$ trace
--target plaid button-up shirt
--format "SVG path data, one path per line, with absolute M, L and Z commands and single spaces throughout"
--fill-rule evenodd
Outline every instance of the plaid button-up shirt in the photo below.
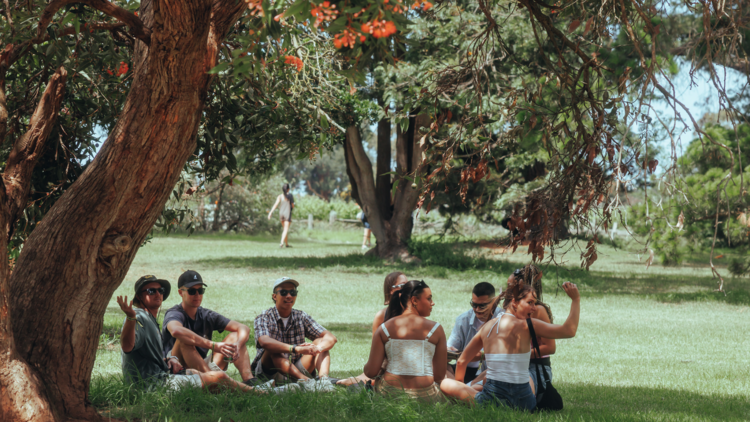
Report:
M 264 350 L 258 341 L 260 337 L 266 335 L 280 342 L 292 345 L 296 345 L 305 343 L 305 338 L 314 340 L 322 336 L 326 329 L 315 321 L 309 315 L 302 311 L 293 309 L 285 327 L 276 307 L 272 307 L 256 317 L 254 321 L 254 326 L 257 354 L 251 366 L 258 371 L 260 370 L 259 363 L 261 360 Z M 301 357 L 301 354 L 296 353 L 292 355 L 292 361 L 295 362 Z

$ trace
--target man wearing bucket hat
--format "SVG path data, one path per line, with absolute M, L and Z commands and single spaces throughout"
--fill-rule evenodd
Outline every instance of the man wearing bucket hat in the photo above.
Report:
M 207 287 L 200 274 L 195 271 L 187 270 L 178 279 L 178 292 L 182 299 L 181 303 L 174 306 L 167 311 L 164 318 L 162 334 L 164 356 L 175 355 L 183 366 L 201 371 L 226 370 L 230 361 L 235 365 L 245 383 L 249 385 L 257 384 L 253 377 L 246 345 L 250 332 L 247 326 L 236 321 L 231 320 L 216 312 L 200 306 Z M 226 330 L 230 332 L 221 343 L 212 341 L 214 331 L 222 332 Z M 213 354 L 208 354 L 209 349 Z
M 333 391 L 333 385 L 339 381 L 328 377 L 331 360 L 329 352 L 337 342 L 336 337 L 301 310 L 293 309 L 298 293 L 299 281 L 286 277 L 282 277 L 273 282 L 271 298 L 275 305 L 257 316 L 254 322 L 257 354 L 252 365 L 257 376 L 280 380 L 289 377 L 296 380 L 306 390 Z M 316 371 L 320 378 L 315 380 L 312 375 Z M 311 339 L 312 343 L 305 342 L 305 338 Z
M 174 356 L 162 357 L 162 344 L 158 321 L 156 317 L 163 302 L 170 294 L 171 287 L 169 282 L 151 275 L 139 278 L 135 285 L 133 301 L 128 302 L 127 296 L 117 296 L 117 303 L 126 316 L 121 335 L 122 363 L 123 374 L 126 382 L 146 388 L 163 382 L 171 389 L 179 389 L 185 387 L 205 387 L 212 391 L 219 391 L 219 386 L 246 391 L 253 391 L 252 387 L 235 381 L 222 371 L 203 372 L 188 370 L 182 375 L 182 366 Z M 270 384 L 264 388 L 271 388 Z

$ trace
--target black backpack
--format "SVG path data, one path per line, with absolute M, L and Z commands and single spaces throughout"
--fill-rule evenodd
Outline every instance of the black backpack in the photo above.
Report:
M 536 387 L 537 411 L 559 411 L 563 409 L 563 399 L 551 383 L 551 381 L 544 365 L 536 364 L 537 368 L 536 374 L 537 378 L 535 382 Z M 532 340 L 533 347 L 537 352 L 537 356 L 541 357 L 538 343 L 531 319 L 526 320 Z M 542 380 L 546 381 L 543 384 Z

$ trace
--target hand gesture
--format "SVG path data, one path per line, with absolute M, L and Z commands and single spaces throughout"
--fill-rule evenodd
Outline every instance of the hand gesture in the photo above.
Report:
M 132 306 L 132 299 L 128 304 L 127 297 L 128 296 L 118 296 L 117 298 L 117 302 L 121 309 L 126 315 L 127 317 L 131 318 L 135 318 L 136 314 Z
M 574 301 L 580 299 L 580 293 L 576 285 L 570 282 L 564 282 L 562 286 L 563 289 L 568 296 Z
M 215 344 L 215 352 L 220 354 L 224 356 L 230 356 L 235 357 L 237 352 L 237 348 L 235 344 L 220 342 Z
M 182 366 L 177 359 L 167 359 L 167 364 L 170 369 L 172 374 L 176 374 L 184 368 Z

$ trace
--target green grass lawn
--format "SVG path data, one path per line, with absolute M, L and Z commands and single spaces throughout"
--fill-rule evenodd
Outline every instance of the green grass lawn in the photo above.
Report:
M 409 420 L 426 419 L 475 420 L 598 420 L 649 421 L 750 420 L 749 285 L 747 279 L 727 279 L 728 296 L 712 292 L 716 285 L 706 265 L 694 261 L 681 267 L 652 266 L 648 271 L 635 255 L 602 246 L 599 260 L 588 273 L 577 268 L 579 251 L 569 250 L 566 265 L 558 270 L 550 266 L 545 273 L 545 297 L 557 319 L 566 317 L 571 302 L 555 285 L 569 279 L 577 283 L 583 294 L 581 320 L 577 338 L 559 341 L 552 363 L 555 385 L 565 400 L 565 411 L 550 415 L 528 415 L 500 408 L 472 409 L 457 405 L 427 406 L 409 402 L 390 402 L 377 397 L 343 391 L 330 395 L 299 394 L 280 397 L 259 397 L 230 392 L 216 396 L 187 391 L 169 395 L 162 392 L 140 393 L 127 389 L 120 380 L 120 350 L 116 339 L 124 318 L 113 296 L 104 320 L 104 333 L 96 359 L 90 399 L 102 412 L 113 417 L 154 421 L 351 420 Z M 382 283 L 386 274 L 398 268 L 412 278 L 424 278 L 433 290 L 436 303 L 431 319 L 441 322 L 450 334 L 456 315 L 467 310 L 472 286 L 483 280 L 502 287 L 513 268 L 528 262 L 529 257 L 521 247 L 514 255 L 494 254 L 487 250 L 456 250 L 460 260 L 451 261 L 445 247 L 434 244 L 435 257 L 422 266 L 386 263 L 363 256 L 359 250 L 360 230 L 328 227 L 320 231 L 299 230 L 289 239 L 294 248 L 278 250 L 276 237 L 217 236 L 157 237 L 141 249 L 117 295 L 132 295 L 133 282 L 141 275 L 154 274 L 175 283 L 180 273 L 188 269 L 199 270 L 208 286 L 203 305 L 251 327 L 254 317 L 271 306 L 271 281 L 288 275 L 302 282 L 296 306 L 310 314 L 339 338 L 332 352 L 332 376 L 341 377 L 360 374 L 369 353 L 371 320 L 382 306 Z M 164 309 L 180 301 L 174 290 Z M 232 367 L 229 374 L 239 377 Z

